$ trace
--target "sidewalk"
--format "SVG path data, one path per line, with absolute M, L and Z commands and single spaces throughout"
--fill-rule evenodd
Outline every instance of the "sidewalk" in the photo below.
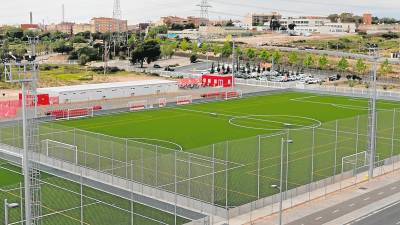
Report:
M 283 216 L 283 223 L 286 224 L 300 219 L 304 217 L 318 212 L 346 201 L 360 196 L 394 183 L 400 181 L 400 171 L 395 171 L 395 172 L 380 176 L 369 182 L 365 181 L 325 196 L 297 206 L 296 207 L 285 210 Z M 234 218 L 230 221 L 230 224 L 246 224 L 269 225 L 276 225 L 278 221 L 278 214 L 276 213 L 269 216 L 261 216 L 266 214 L 265 211 L 271 209 L 262 209 L 253 211 L 251 217 L 254 218 L 251 223 L 247 223 L 249 215 L 245 215 Z M 349 222 L 355 218 L 384 206 L 383 204 L 389 203 L 393 201 L 399 200 L 400 196 L 389 197 L 380 201 L 373 207 L 368 206 L 361 209 L 358 209 L 343 216 L 334 221 L 332 221 L 328 224 L 342 224 L 346 222 Z M 279 205 L 276 204 L 272 207 L 278 209 Z M 288 204 L 285 200 L 284 205 Z

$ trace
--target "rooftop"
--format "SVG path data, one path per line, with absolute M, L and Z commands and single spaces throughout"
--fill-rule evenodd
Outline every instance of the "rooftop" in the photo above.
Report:
M 118 82 L 110 83 L 88 84 L 81 85 L 67 86 L 58 87 L 40 88 L 38 90 L 39 93 L 53 93 L 72 92 L 76 91 L 95 90 L 105 89 L 112 88 L 120 88 L 127 87 L 140 86 L 149 85 L 166 84 L 170 84 L 177 83 L 176 81 L 162 80 L 138 80 L 140 81 Z

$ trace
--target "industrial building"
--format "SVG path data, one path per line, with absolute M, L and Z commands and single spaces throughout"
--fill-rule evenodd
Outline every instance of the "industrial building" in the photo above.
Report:
M 43 88 L 38 89 L 38 94 L 47 94 L 51 97 L 59 97 L 59 104 L 66 103 L 88 101 L 121 98 L 150 95 L 170 93 L 178 91 L 178 84 L 176 81 L 160 80 L 144 80 L 142 81 L 118 82 L 112 83 L 90 84 L 70 86 Z

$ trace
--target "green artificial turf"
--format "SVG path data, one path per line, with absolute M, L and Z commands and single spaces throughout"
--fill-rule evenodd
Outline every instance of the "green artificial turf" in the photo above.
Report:
M 48 123 L 41 125 L 41 140 L 49 139 L 77 146 L 78 150 L 78 161 L 80 165 L 171 191 L 175 191 L 174 180 L 178 180 L 177 191 L 181 194 L 207 202 L 213 202 L 222 207 L 233 207 L 278 193 L 270 185 L 279 183 L 281 160 L 281 138 L 288 138 L 294 141 L 288 147 L 288 189 L 292 189 L 342 172 L 342 158 L 347 156 L 366 151 L 368 142 L 368 99 L 290 92 L 261 96 L 248 97 L 236 100 L 205 103 L 151 110 L 107 115 L 90 118 Z M 378 101 L 377 152 L 380 160 L 400 154 L 400 114 L 398 110 L 393 118 L 393 109 L 400 109 L 400 102 Z M 74 162 L 74 152 L 60 149 L 49 152 L 54 157 Z M 176 153 L 170 149 L 179 150 Z

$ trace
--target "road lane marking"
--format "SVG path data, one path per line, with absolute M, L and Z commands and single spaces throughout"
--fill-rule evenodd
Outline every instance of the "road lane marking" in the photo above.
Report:
M 337 210 L 337 209 L 333 211 L 332 214 L 334 214 L 340 211 L 341 210 Z
M 392 187 L 391 190 L 393 190 L 397 189 L 397 187 Z
M 352 207 L 356 204 L 352 203 L 348 206 Z
M 317 221 L 319 220 L 322 219 L 322 217 L 318 217 L 314 219 Z
M 366 201 L 370 199 L 370 198 L 371 197 L 368 197 L 362 200 Z
M 384 192 L 379 192 L 378 195 L 380 195 L 384 194 Z

